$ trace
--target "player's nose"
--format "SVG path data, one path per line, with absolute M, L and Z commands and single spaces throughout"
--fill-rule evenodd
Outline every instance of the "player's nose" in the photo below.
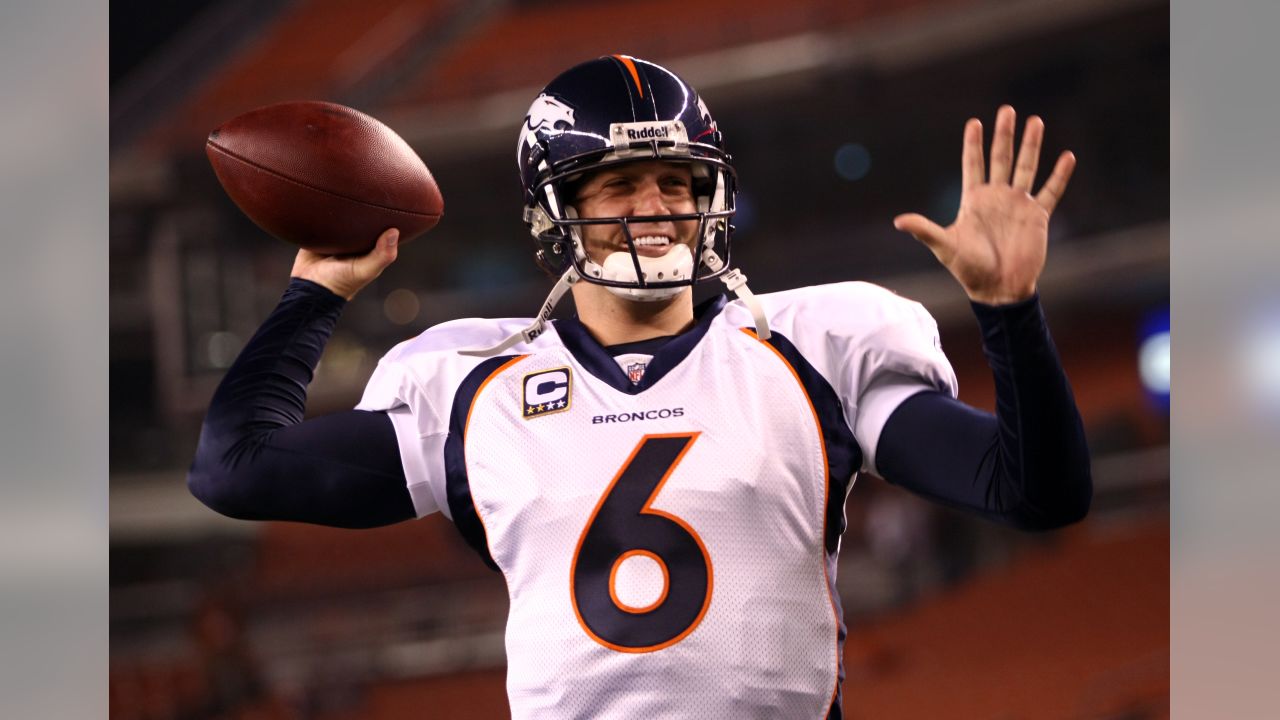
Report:
M 662 192 L 660 185 L 656 179 L 647 179 L 638 185 L 633 198 L 633 216 L 647 216 L 670 215 L 674 213 Z

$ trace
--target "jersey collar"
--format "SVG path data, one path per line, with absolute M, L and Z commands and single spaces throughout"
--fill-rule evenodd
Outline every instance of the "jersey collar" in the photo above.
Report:
M 576 316 L 565 320 L 554 320 L 553 324 L 565 346 L 583 368 L 592 375 L 620 392 L 635 395 L 652 386 L 684 360 L 706 333 L 711 323 L 727 303 L 726 295 L 720 294 L 698 305 L 695 309 L 695 325 L 689 330 L 670 339 L 653 355 L 640 382 L 633 385 L 622 369 L 607 350 L 598 343 Z

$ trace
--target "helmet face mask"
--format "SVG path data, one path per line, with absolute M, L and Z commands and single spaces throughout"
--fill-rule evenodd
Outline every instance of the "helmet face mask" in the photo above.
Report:
M 714 120 L 694 90 L 671 72 L 651 63 L 624 56 L 609 56 L 578 65 L 554 79 L 534 101 L 526 118 L 518 147 L 518 160 L 525 192 L 525 220 L 539 247 L 536 258 L 545 269 L 559 276 L 572 268 L 586 281 L 606 286 L 621 296 L 636 300 L 659 300 L 677 294 L 682 288 L 722 275 L 729 266 L 731 224 L 737 180 Z M 690 165 L 695 210 L 689 213 L 654 216 L 579 217 L 573 206 L 576 186 L 596 172 L 639 161 L 661 161 Z M 648 222 L 688 222 L 698 222 L 692 248 L 686 254 L 673 249 L 658 259 L 637 253 L 632 226 Z M 582 236 L 584 225 L 618 224 L 630 257 L 608 257 L 600 264 L 588 257 Z

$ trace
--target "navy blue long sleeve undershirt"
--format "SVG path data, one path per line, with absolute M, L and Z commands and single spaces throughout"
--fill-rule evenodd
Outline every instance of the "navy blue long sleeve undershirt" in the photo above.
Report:
M 1026 530 L 1052 529 L 1080 520 L 1087 514 L 1092 496 L 1090 464 L 1083 426 L 1066 376 L 1049 333 L 1038 295 L 1004 307 L 970 303 L 981 329 L 983 347 L 996 386 L 996 415 L 980 411 L 939 392 L 925 391 L 908 398 L 889 416 L 876 449 L 876 467 L 886 480 L 932 500 Z
M 307 280 L 293 279 L 280 302 L 231 366 L 212 398 L 187 483 L 193 494 L 212 509 L 235 518 L 261 520 L 289 520 L 352 528 L 375 527 L 413 518 L 415 514 L 405 480 L 394 429 L 387 414 L 354 410 L 303 420 L 307 386 L 346 301 L 326 289 Z
M 211 401 L 187 483 L 194 495 L 215 511 L 240 519 L 289 520 L 352 528 L 385 525 L 414 517 L 394 429 L 387 414 L 354 410 L 303 420 L 307 387 L 345 301 L 315 283 L 294 279 L 280 302 L 227 373 Z M 890 481 L 939 502 L 973 511 L 992 519 L 1028 529 L 1053 528 L 1080 519 L 1087 511 L 1091 495 L 1087 452 L 1078 412 L 1035 297 L 1021 304 L 996 308 L 974 305 L 997 387 L 997 415 L 981 412 L 937 392 L 923 392 L 909 398 L 889 417 L 876 450 L 878 470 Z

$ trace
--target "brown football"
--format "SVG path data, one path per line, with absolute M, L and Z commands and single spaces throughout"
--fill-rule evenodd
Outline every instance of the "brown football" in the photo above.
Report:
M 423 161 L 405 141 L 383 123 L 352 108 L 328 102 L 306 101 L 282 103 L 257 109 L 231 119 L 209 133 L 205 151 L 223 188 L 244 213 L 271 235 L 322 254 L 367 253 L 386 228 L 399 228 L 401 245 L 435 227 L 443 212 L 443 199 L 436 182 Z

